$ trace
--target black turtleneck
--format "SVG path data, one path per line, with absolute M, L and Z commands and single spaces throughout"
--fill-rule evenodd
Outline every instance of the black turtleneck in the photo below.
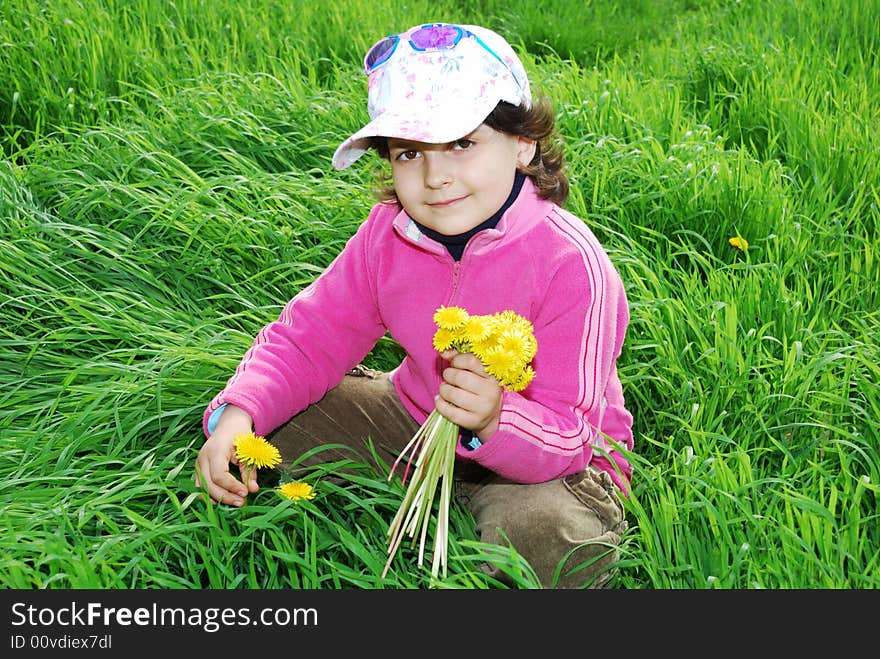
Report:
M 453 235 L 445 235 L 422 225 L 418 221 L 413 220 L 423 234 L 444 245 L 456 262 L 460 260 L 467 243 L 474 235 L 486 229 L 494 228 L 506 210 L 511 206 L 518 196 L 525 179 L 525 175 L 517 170 L 511 191 L 503 205 L 491 217 L 464 233 Z

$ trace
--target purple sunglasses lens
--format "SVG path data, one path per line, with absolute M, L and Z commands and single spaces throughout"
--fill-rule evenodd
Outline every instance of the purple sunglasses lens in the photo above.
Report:
M 433 49 L 446 49 L 454 47 L 462 37 L 462 30 L 456 26 L 440 25 L 424 26 L 413 33 L 409 39 L 411 44 L 416 48 L 420 50 Z
M 374 45 L 367 54 L 364 61 L 365 67 L 368 72 L 389 58 L 399 40 L 397 36 L 390 36 L 383 39 Z

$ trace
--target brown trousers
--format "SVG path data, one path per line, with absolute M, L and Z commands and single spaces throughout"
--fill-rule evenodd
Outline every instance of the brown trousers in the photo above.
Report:
M 476 522 L 476 531 L 482 542 L 505 546 L 509 543 L 527 560 L 545 588 L 595 588 L 605 586 L 613 574 L 619 555 L 618 545 L 627 525 L 623 507 L 617 491 L 608 474 L 594 467 L 561 479 L 535 484 L 519 484 L 503 478 L 474 463 L 459 461 L 456 466 L 454 488 L 457 502 L 470 510 Z M 388 374 L 359 366 L 345 376 L 342 382 L 322 398 L 275 431 L 269 438 L 282 454 L 282 470 L 294 463 L 306 467 L 331 460 L 357 458 L 380 468 L 368 449 L 367 439 L 371 439 L 377 455 L 388 465 L 392 464 L 419 427 L 400 402 Z M 503 583 L 512 583 L 502 570 L 487 564 L 482 566 L 485 572 Z M 343 444 L 357 454 L 330 446 L 327 442 Z M 305 452 L 323 447 L 312 456 L 302 457 Z

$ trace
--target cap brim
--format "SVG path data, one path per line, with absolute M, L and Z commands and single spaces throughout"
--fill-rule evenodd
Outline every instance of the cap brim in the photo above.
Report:
M 445 143 L 460 139 L 476 129 L 494 109 L 500 100 L 490 95 L 482 99 L 480 103 L 472 103 L 466 106 L 461 103 L 451 103 L 437 104 L 430 108 L 421 107 L 418 112 L 410 111 L 388 111 L 378 116 L 339 145 L 332 158 L 333 167 L 339 171 L 351 165 L 369 149 L 371 138 L 381 136 L 430 143 Z

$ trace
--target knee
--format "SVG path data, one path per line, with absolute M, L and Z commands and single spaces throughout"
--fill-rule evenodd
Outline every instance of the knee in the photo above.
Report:
M 585 479 L 572 477 L 535 485 L 487 484 L 474 497 L 472 506 L 481 540 L 488 543 L 511 546 L 528 561 L 545 587 L 568 588 L 603 585 L 611 578 L 610 568 L 619 558 L 618 546 L 626 526 L 622 506 L 617 497 L 605 489 L 600 481 L 589 476 Z

